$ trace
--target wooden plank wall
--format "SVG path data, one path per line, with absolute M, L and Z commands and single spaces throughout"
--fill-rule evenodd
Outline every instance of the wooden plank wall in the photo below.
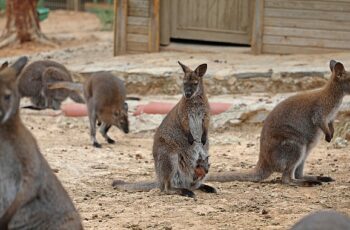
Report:
M 159 51 L 159 0 L 115 0 L 115 12 L 114 47 L 114 55 L 118 55 L 128 53 L 155 52 Z
M 252 48 L 255 53 L 276 53 L 280 54 L 293 53 L 319 53 L 350 50 L 350 0 L 256 0 L 254 25 L 252 41 Z M 262 23 L 257 23 L 258 20 L 262 20 Z

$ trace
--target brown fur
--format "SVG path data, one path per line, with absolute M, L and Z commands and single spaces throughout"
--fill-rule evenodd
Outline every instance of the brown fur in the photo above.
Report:
M 46 60 L 44 61 L 36 61 L 28 65 L 24 70 L 19 78 L 18 83 L 19 91 L 22 97 L 29 97 L 34 105 L 35 106 L 42 109 L 46 108 L 59 109 L 62 101 L 63 101 L 68 97 L 79 103 L 83 103 L 83 99 L 77 94 L 73 91 L 71 91 L 64 89 L 59 89 L 51 90 L 46 86 L 50 83 L 60 81 L 67 81 L 72 82 L 71 74 L 62 64 L 52 61 Z
M 217 192 L 214 188 L 204 184 L 205 176 L 209 169 L 208 156 L 209 140 L 208 142 L 209 112 L 209 104 L 204 90 L 203 77 L 207 68 L 207 64 L 202 64 L 194 71 L 179 62 L 185 74 L 183 82 L 184 95 L 178 103 L 168 114 L 164 119 L 155 133 L 153 147 L 153 155 L 155 163 L 155 168 L 158 180 L 157 182 L 142 182 L 133 184 L 119 181 L 114 181 L 113 186 L 116 188 L 131 191 L 146 191 L 156 187 L 160 187 L 161 191 L 168 193 L 175 193 L 186 196 L 195 197 L 193 190 L 198 189 L 208 192 Z M 204 168 L 198 170 L 198 165 Z
M 291 229 L 292 230 L 349 230 L 350 228 L 350 218 L 347 216 L 338 212 L 331 210 L 322 210 L 324 211 L 320 211 L 312 213 L 303 218 L 294 225 Z
M 79 215 L 67 193 L 57 178 L 53 173 L 48 164 L 39 150 L 35 139 L 30 132 L 23 124 L 19 115 L 19 106 L 20 96 L 17 88 L 16 77 L 27 62 L 27 57 L 22 57 L 15 62 L 11 67 L 0 70 L 0 180 L 0 229 L 82 229 Z
M 94 74 L 82 85 L 78 83 L 64 82 L 65 81 L 48 84 L 48 89 L 62 89 L 62 88 L 79 93 L 83 92 L 86 104 L 87 104 L 90 124 L 90 135 L 93 146 L 97 147 L 101 147 L 96 138 L 96 122 L 101 123 L 100 131 L 102 135 L 108 143 L 115 143 L 115 141 L 108 136 L 107 133 L 111 126 L 114 125 L 121 129 L 125 133 L 129 133 L 128 110 L 128 106 L 125 100 L 127 99 L 125 86 L 122 80 L 107 72 L 100 72 Z
M 303 93 L 290 97 L 279 104 L 273 109 L 266 119 L 260 137 L 260 153 L 258 162 L 256 166 L 252 171 L 240 172 L 232 172 L 212 174 L 208 176 L 208 180 L 225 182 L 226 181 L 252 181 L 256 182 L 264 180 L 274 172 L 282 172 L 282 182 L 288 184 L 309 186 L 322 184 L 322 182 L 334 181 L 331 177 L 317 176 L 304 176 L 303 171 L 305 161 L 312 149 L 317 143 L 322 133 L 325 135 L 325 141 L 330 142 L 333 137 L 334 130 L 333 123 L 344 96 L 350 93 L 350 74 L 345 71 L 344 67 L 341 63 L 331 60 L 330 65 L 332 76 L 328 83 L 321 89 Z

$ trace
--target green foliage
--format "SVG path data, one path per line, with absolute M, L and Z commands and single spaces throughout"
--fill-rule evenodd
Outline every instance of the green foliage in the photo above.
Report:
M 0 12 L 3 11 L 5 11 L 6 7 L 6 0 L 0 0 Z
M 89 9 L 89 11 L 97 15 L 97 16 L 100 20 L 102 24 L 103 28 L 101 29 L 106 30 L 112 30 L 114 17 L 114 13 L 113 9 L 107 9 L 91 8 L 93 9 Z

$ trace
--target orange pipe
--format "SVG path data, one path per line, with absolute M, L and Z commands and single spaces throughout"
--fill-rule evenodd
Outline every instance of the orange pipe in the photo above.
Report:
M 139 105 L 136 107 L 136 111 L 132 114 L 136 116 L 144 113 L 147 114 L 167 114 L 175 105 L 174 103 L 156 102 L 152 102 L 143 105 Z M 67 104 L 63 104 L 61 107 L 62 112 L 66 116 L 72 117 L 76 117 L 87 116 L 87 108 L 85 104 L 71 103 Z M 233 105 L 229 103 L 224 103 L 216 102 L 218 103 L 213 102 L 215 103 L 210 103 L 210 111 L 212 115 L 216 115 L 226 111 L 227 110 Z

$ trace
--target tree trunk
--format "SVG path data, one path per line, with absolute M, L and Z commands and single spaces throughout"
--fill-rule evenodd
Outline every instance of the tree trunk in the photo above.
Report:
M 55 45 L 50 41 L 49 41 L 45 35 L 41 32 L 39 23 L 39 19 L 36 11 L 37 5 L 37 0 L 6 0 L 6 14 L 7 18 L 6 27 L 3 34 L 0 38 L 0 48 L 13 43 L 23 43 L 29 41 L 35 41 L 49 45 Z

